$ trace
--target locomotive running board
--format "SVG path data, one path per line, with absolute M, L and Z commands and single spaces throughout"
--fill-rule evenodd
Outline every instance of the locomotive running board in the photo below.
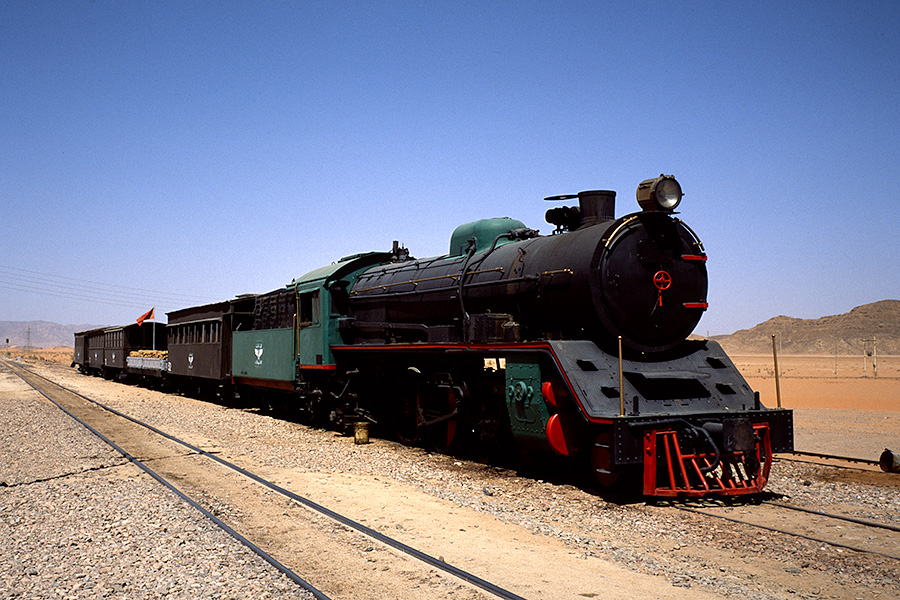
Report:
M 643 439 L 644 451 L 643 494 L 650 496 L 673 497 L 677 496 L 694 497 L 713 495 L 742 495 L 760 493 L 765 486 L 771 469 L 772 455 L 768 423 L 758 423 L 753 426 L 758 442 L 752 452 L 721 453 L 718 465 L 710 469 L 715 459 L 714 454 L 683 451 L 675 429 L 646 430 Z

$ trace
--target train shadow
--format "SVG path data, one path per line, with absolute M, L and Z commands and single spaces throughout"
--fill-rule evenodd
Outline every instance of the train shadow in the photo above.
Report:
M 766 491 L 753 494 L 737 495 L 730 496 L 724 495 L 715 495 L 700 497 L 652 498 L 646 500 L 647 505 L 692 508 L 727 508 L 759 505 L 767 501 L 779 500 L 785 498 L 784 494 Z

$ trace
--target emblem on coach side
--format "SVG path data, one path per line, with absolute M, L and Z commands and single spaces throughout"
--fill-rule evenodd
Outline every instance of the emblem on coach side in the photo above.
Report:
M 256 344 L 254 351 L 256 358 L 255 364 L 259 367 L 262 363 L 263 345 L 261 342 Z
M 188 354 L 188 357 L 189 369 L 192 369 L 193 367 L 194 356 L 192 352 Z

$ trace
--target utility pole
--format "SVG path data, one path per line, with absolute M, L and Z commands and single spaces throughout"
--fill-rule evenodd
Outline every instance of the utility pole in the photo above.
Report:
M 29 325 L 27 328 L 26 337 L 26 341 L 25 352 L 26 354 L 30 352 L 31 350 L 31 329 Z
M 876 337 L 877 336 L 873 335 L 873 355 L 872 353 L 873 359 L 873 376 L 877 378 L 877 354 L 876 341 Z
M 863 343 L 863 371 L 866 372 L 867 368 L 867 364 L 866 356 L 872 356 L 873 372 L 873 376 L 877 378 L 877 356 L 876 337 L 874 334 L 871 341 L 872 345 L 872 349 L 871 353 L 868 349 L 869 340 L 865 338 L 861 340 Z

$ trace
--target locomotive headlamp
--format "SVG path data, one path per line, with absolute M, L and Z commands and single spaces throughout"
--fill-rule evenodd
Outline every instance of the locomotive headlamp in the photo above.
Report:
M 659 177 L 642 181 L 637 188 L 637 200 L 643 211 L 673 211 L 679 204 L 683 195 L 680 184 L 670 175 L 660 175 Z

